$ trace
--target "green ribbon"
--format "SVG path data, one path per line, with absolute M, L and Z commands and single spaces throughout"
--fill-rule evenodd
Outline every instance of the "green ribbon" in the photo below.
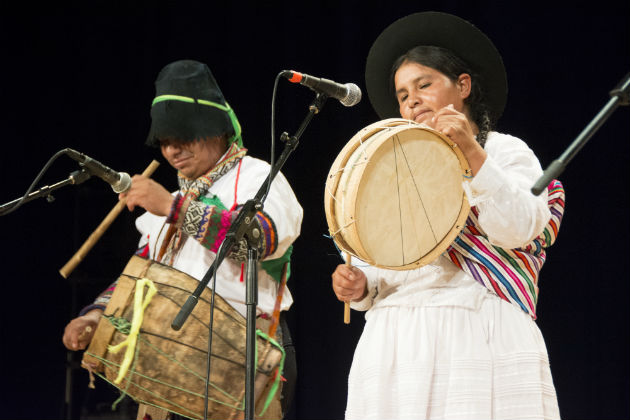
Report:
M 242 131 L 240 124 L 233 110 L 228 103 L 224 105 L 210 101 L 177 95 L 161 95 L 153 99 L 152 106 L 160 102 L 171 100 L 189 103 L 196 103 L 217 108 L 227 113 L 234 129 L 234 134 L 228 141 L 229 144 L 236 142 L 241 149 L 243 146 L 241 133 Z
M 273 385 L 270 389 L 261 412 L 260 411 L 259 416 L 261 416 L 265 413 L 273 399 L 273 398 L 277 391 L 280 383 L 282 372 L 283 374 L 286 353 L 282 345 L 281 345 L 274 339 L 265 333 L 258 329 L 257 328 L 256 334 L 269 342 L 280 350 L 282 354 L 281 360 L 277 370 Z M 258 343 L 256 339 L 255 360 L 255 366 L 258 367 Z

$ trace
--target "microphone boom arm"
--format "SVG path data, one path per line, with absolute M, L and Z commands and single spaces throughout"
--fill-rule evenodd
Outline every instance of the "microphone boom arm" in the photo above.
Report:
M 630 102 L 630 73 L 628 73 L 615 89 L 610 92 L 611 99 L 608 102 L 573 142 L 569 146 L 561 156 L 553 161 L 544 172 L 531 189 L 531 192 L 535 195 L 539 195 L 549 184 L 554 179 L 562 173 L 568 164 L 581 149 L 604 123 L 619 105 L 629 106 Z
M 67 179 L 58 182 L 50 186 L 46 185 L 37 190 L 32 192 L 25 196 L 4 204 L 0 206 L 0 216 L 4 215 L 4 213 L 11 209 L 20 202 L 25 203 L 41 197 L 46 197 L 47 201 L 50 202 L 54 201 L 54 197 L 51 195 L 52 191 L 68 185 L 78 185 L 84 182 L 91 177 L 90 173 L 84 169 L 74 171 L 69 175 Z

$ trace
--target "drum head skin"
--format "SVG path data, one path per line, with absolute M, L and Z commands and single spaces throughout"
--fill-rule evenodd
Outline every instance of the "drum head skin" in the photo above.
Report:
M 462 229 L 470 209 L 462 185 L 465 178 L 472 176 L 469 167 L 462 153 L 451 140 L 426 126 L 405 120 L 393 119 L 377 123 L 378 130 L 372 125 L 361 131 L 369 136 L 354 136 L 350 143 L 358 143 L 344 149 L 337 165 L 343 164 L 342 168 L 331 167 L 327 184 L 326 211 L 330 230 L 337 245 L 345 251 L 375 266 L 401 270 L 417 268 L 434 260 L 445 251 Z

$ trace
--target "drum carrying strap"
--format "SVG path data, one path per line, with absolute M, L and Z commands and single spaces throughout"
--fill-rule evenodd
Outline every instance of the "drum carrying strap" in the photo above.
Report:
M 275 337 L 277 328 L 279 324 L 281 304 L 282 300 L 287 279 L 287 275 L 289 263 L 288 261 L 283 264 L 281 279 L 280 283 L 278 287 L 277 295 L 273 313 L 272 316 L 272 323 L 269 329 L 268 333 L 270 337 Z
M 144 278 L 136 281 L 136 288 L 134 298 L 134 305 L 133 316 L 128 337 L 120 343 L 114 346 L 109 346 L 109 351 L 115 354 L 119 352 L 122 348 L 126 347 L 124 358 L 117 377 L 114 381 L 115 384 L 119 384 L 125 376 L 134 357 L 138 335 L 143 321 L 144 311 L 157 291 L 157 289 L 151 280 Z M 143 294 L 145 286 L 149 288 L 143 300 Z

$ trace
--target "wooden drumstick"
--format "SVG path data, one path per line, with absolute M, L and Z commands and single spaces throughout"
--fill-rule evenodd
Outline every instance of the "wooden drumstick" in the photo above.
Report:
M 345 300 L 344 305 L 344 323 L 349 325 L 350 321 L 350 302 Z M 346 263 L 347 267 L 351 265 L 351 256 L 350 254 L 346 252 L 345 255 Z
M 67 278 L 80 262 L 85 258 L 88 253 L 124 208 L 126 205 L 126 199 L 121 199 L 107 215 L 100 224 L 88 238 L 80 248 L 74 255 L 59 271 L 64 278 Z M 154 159 L 142 174 L 143 176 L 150 177 L 160 164 Z
M 86 336 L 92 332 L 92 327 L 90 326 L 86 326 L 84 330 L 79 334 L 78 339 L 80 341 L 87 337 Z

